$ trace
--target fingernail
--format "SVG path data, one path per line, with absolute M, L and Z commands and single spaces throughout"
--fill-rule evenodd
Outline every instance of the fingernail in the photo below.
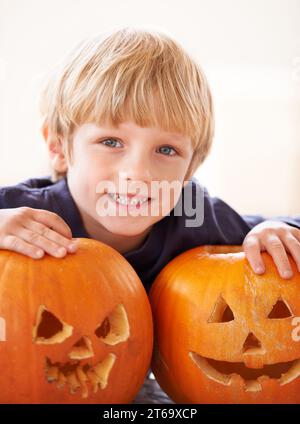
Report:
M 76 243 L 72 243 L 68 245 L 68 250 L 71 252 L 75 252 L 77 249 L 77 245 Z
M 291 270 L 289 271 L 285 271 L 282 273 L 282 277 L 285 278 L 291 278 L 293 276 L 293 272 Z
M 260 274 L 264 272 L 264 269 L 261 267 L 257 267 L 255 270 L 256 273 Z
M 62 248 L 59 248 L 56 252 L 59 256 L 67 254 L 66 253 L 66 251 L 64 247 L 60 247 Z
M 38 250 L 35 252 L 35 256 L 38 258 L 40 258 L 44 255 L 44 251 L 40 250 Z

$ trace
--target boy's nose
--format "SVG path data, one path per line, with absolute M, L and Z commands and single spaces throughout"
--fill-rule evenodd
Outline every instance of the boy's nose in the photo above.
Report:
M 150 167 L 145 159 L 141 158 L 138 159 L 130 160 L 129 159 L 126 163 L 122 168 L 120 172 L 120 174 L 122 174 L 125 179 L 130 180 L 149 182 L 151 181 L 151 174 Z

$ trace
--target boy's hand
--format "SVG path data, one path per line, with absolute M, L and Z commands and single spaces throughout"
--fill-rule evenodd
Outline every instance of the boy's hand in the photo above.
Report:
M 40 209 L 36 209 L 25 207 L 8 209 L 0 209 L 0 249 L 6 249 L 17 252 L 36 259 L 43 257 L 45 252 L 58 258 L 65 256 L 67 252 L 72 253 L 76 251 L 77 247 L 76 242 L 72 240 L 72 234 L 70 229 L 63 219 L 56 214 L 52 212 Z
M 265 221 L 255 226 L 247 235 L 243 243 L 243 248 L 249 262 L 255 273 L 262 274 L 265 272 L 265 268 L 261 253 L 263 251 L 267 251 L 272 257 L 282 278 L 288 279 L 294 275 L 287 255 L 287 251 L 292 256 L 296 263 L 299 273 L 300 271 L 300 230 L 282 222 L 274 221 Z

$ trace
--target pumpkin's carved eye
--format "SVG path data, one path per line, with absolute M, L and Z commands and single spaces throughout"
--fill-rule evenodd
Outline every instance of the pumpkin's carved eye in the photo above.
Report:
M 33 328 L 33 339 L 35 343 L 40 344 L 48 344 L 61 343 L 72 334 L 73 327 L 65 323 L 57 318 L 52 312 L 48 311 L 44 305 L 40 305 L 37 313 L 36 324 Z
M 229 322 L 234 320 L 234 315 L 230 307 L 221 295 L 220 295 L 216 302 L 214 306 L 214 308 L 208 320 L 208 323 L 224 323 Z
M 105 317 L 101 324 L 96 328 L 95 333 L 98 338 L 106 344 L 111 345 L 115 345 L 121 342 L 125 341 L 129 338 L 130 332 L 129 324 L 126 311 L 123 305 L 119 304 L 107 317 Z
M 268 316 L 269 319 L 280 319 L 292 317 L 293 315 L 289 306 L 283 299 L 279 298 L 275 304 L 273 306 L 271 311 Z

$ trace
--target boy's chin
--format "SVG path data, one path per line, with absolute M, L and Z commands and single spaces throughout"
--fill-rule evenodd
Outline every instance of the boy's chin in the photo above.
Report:
M 113 222 L 106 223 L 102 223 L 106 229 L 107 230 L 111 233 L 116 236 L 120 236 L 129 237 L 140 236 L 148 231 L 152 224 L 148 224 L 140 225 L 136 222 L 130 223 L 118 223 L 111 221 Z

